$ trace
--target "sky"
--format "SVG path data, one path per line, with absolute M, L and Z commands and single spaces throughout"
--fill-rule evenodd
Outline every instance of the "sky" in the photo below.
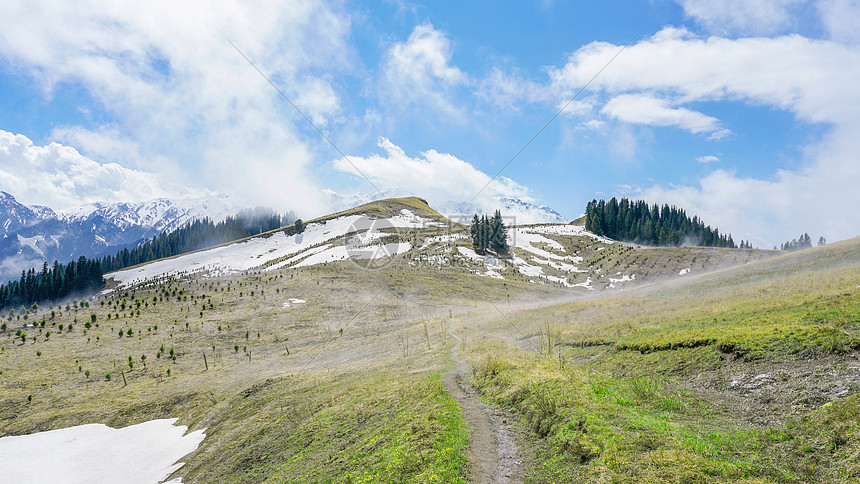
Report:
M 470 200 L 490 211 L 497 196 L 512 196 L 551 207 L 570 218 L 578 217 L 589 199 L 619 196 L 677 205 L 735 237 L 766 249 L 804 233 L 834 241 L 860 235 L 860 57 L 860 0 L 657 0 L 630 2 L 523 1 L 501 7 L 482 2 L 190 1 L 125 2 L 9 0 L 0 19 L 0 188 L 24 202 L 61 210 L 91 202 L 142 201 L 162 196 L 186 198 L 226 193 L 245 203 L 295 211 L 306 219 L 331 209 L 330 190 L 340 194 L 395 192 L 423 196 L 432 204 Z

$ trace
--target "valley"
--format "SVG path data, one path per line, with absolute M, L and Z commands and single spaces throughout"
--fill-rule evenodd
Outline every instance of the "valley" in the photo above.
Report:
M 860 400 L 860 241 L 854 239 L 790 254 L 774 251 L 696 247 L 645 248 L 597 237 L 574 224 L 536 224 L 509 228 L 509 256 L 478 255 L 471 246 L 468 226 L 455 224 L 416 198 L 382 200 L 308 222 L 302 234 L 284 229 L 108 274 L 108 288 L 91 299 L 15 313 L 0 335 L 0 435 L 20 435 L 90 423 L 121 427 L 154 419 L 175 418 L 192 431 L 205 429 L 205 439 L 172 477 L 188 482 L 847 482 L 860 478 Z M 507 425 L 517 447 L 498 474 L 497 441 L 474 430 L 478 404 L 461 407 L 457 398 L 480 402 L 495 413 L 491 426 Z M 490 455 L 482 466 L 497 476 L 475 471 L 475 448 L 483 446 Z M 454 398 L 452 375 L 471 386 L 473 392 Z

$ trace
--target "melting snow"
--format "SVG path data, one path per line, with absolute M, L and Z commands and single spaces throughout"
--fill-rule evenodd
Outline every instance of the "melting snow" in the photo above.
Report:
M 361 215 L 345 216 L 319 223 L 310 222 L 303 233 L 289 236 L 282 232 L 277 232 L 267 237 L 256 237 L 245 241 L 183 255 L 174 258 L 153 262 L 140 267 L 115 272 L 111 275 L 121 286 L 130 285 L 171 275 L 206 272 L 219 275 L 244 271 L 261 266 L 270 261 L 287 258 L 267 268 L 269 270 L 283 267 L 301 260 L 295 267 L 300 267 L 346 259 L 350 257 L 377 259 L 385 256 L 401 254 L 411 249 L 411 243 L 399 243 L 364 245 L 390 235 L 374 230 L 388 227 L 409 228 L 432 226 L 444 226 L 444 224 L 418 216 L 404 208 L 399 214 L 391 218 L 374 220 Z M 358 247 L 347 252 L 347 247 L 325 243 L 354 231 L 358 232 L 352 242 Z
M 678 274 L 681 276 L 682 276 L 690 272 L 692 270 L 689 268 L 684 268 L 686 269 L 682 269 Z
M 153 484 L 160 483 L 184 464 L 177 461 L 196 449 L 205 437 L 203 429 L 186 434 L 187 426 L 173 426 L 177 419 L 161 419 L 149 421 L 119 429 L 114 429 L 102 424 L 91 424 L 25 435 L 0 438 L 0 482 L 22 484 L 53 483 L 57 484 L 119 482 L 130 484 Z M 170 483 L 181 483 L 181 479 L 173 479 Z
M 27 246 L 40 255 L 40 256 L 45 257 L 44 253 L 37 245 L 38 242 L 44 241 L 44 236 L 40 235 L 37 235 L 33 237 L 24 237 L 17 233 L 18 242 L 23 246 Z
M 622 275 L 619 273 L 617 274 L 622 276 L 619 278 L 609 278 L 610 283 L 618 283 L 631 281 L 635 280 L 635 274 L 634 274 L 630 276 L 626 275 Z
M 614 244 L 613 240 L 600 236 L 594 234 L 585 230 L 583 226 L 567 224 L 548 224 L 546 225 L 538 225 L 519 228 L 520 230 L 549 235 L 583 236 L 589 237 L 606 244 Z
M 435 236 L 425 238 L 424 242 L 420 247 L 420 249 L 424 249 L 431 246 L 436 244 L 454 242 L 463 239 L 468 238 L 468 235 L 460 233 L 454 233 L 450 234 Z
M 305 303 L 306 301 L 301 299 L 293 298 L 289 298 L 289 300 L 288 301 L 283 303 L 283 307 L 286 308 L 291 307 L 292 305 Z

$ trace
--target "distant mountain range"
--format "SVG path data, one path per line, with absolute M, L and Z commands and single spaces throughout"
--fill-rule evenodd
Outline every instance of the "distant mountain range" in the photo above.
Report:
M 83 256 L 90 258 L 112 254 L 121 249 L 135 246 L 144 240 L 165 231 L 171 231 L 194 219 L 206 217 L 219 221 L 234 212 L 225 196 L 211 198 L 178 200 L 160 199 L 135 203 L 92 203 L 67 211 L 57 212 L 47 207 L 35 205 L 27 206 L 20 203 L 9 193 L 0 191 L 0 280 L 4 281 L 19 277 L 22 270 L 41 266 L 44 261 L 51 263 L 55 260 L 63 262 Z
M 127 203 L 91 203 L 69 210 L 57 212 L 45 206 L 20 204 L 10 193 L 0 192 L 0 283 L 20 277 L 21 271 L 35 267 L 38 271 L 44 261 L 51 265 L 55 259 L 63 263 L 80 257 L 97 258 L 139 245 L 142 241 L 166 231 L 170 232 L 194 219 L 206 217 L 218 221 L 241 210 L 227 195 L 204 198 L 178 200 L 161 198 L 145 202 Z M 473 213 L 488 213 L 500 208 L 508 225 L 549 222 L 564 223 L 567 219 L 549 207 L 532 203 L 513 197 L 497 197 L 490 208 L 482 208 L 475 203 L 449 201 L 433 205 L 439 212 L 460 223 L 469 223 Z M 374 200 L 402 195 L 393 192 L 343 195 L 328 191 L 330 205 L 336 210 L 352 208 Z

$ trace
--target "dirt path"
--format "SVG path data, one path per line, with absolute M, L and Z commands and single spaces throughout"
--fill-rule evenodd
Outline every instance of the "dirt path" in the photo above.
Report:
M 469 365 L 457 355 L 462 340 L 448 329 L 448 333 L 458 341 L 450 352 L 451 358 L 457 363 L 456 367 L 443 375 L 442 382 L 447 391 L 460 405 L 471 430 L 470 446 L 467 452 L 468 466 L 468 482 L 478 484 L 522 483 L 522 464 L 510 419 L 498 409 L 482 402 L 477 398 L 476 393 L 468 383 Z

